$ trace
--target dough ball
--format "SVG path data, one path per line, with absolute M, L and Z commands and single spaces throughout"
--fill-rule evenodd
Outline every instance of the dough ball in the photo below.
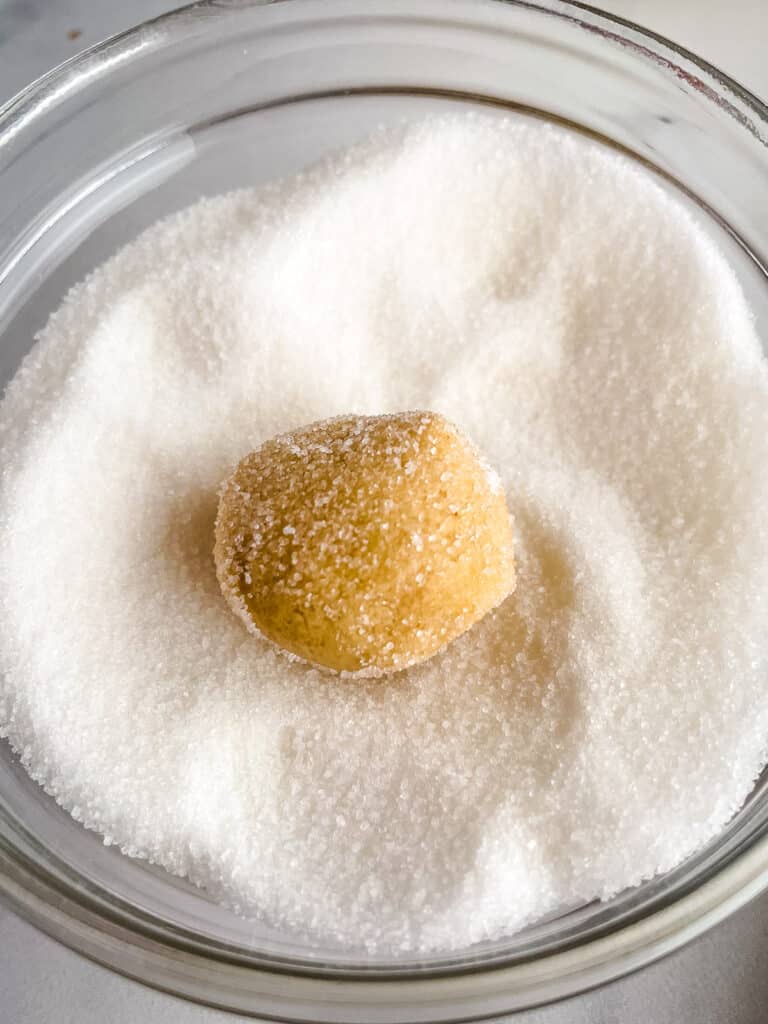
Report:
M 464 632 L 509 595 L 515 584 L 512 522 L 499 479 L 457 427 L 431 411 L 378 416 L 345 416 L 313 424 L 270 440 L 244 458 L 222 488 L 216 525 L 215 558 L 218 577 L 226 600 L 251 631 L 259 633 L 295 656 L 334 670 L 373 675 L 400 670 L 427 659 Z

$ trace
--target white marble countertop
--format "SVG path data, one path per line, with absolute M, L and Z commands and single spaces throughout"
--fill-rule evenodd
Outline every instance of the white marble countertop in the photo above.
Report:
M 768 1024 L 768 893 L 688 947 L 637 974 L 565 1003 L 516 1016 L 516 1024 L 723 1024 Z M 61 947 L 0 906 L 0 1024 L 160 1024 L 225 1024 L 239 1018 L 188 1004 L 127 981 Z M 164 0 L 0 0 L 0 102 L 55 64 L 98 39 L 178 5 Z M 708 59 L 762 97 L 768 98 L 768 0 L 603 0 L 602 7 L 672 38 Z

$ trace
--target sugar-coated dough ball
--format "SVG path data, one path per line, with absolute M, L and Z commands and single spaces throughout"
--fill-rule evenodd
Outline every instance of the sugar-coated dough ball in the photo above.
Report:
M 427 659 L 465 631 L 508 596 L 515 584 L 512 523 L 499 479 L 457 427 L 431 411 L 378 416 L 346 416 L 319 422 L 268 441 L 243 459 L 222 488 L 216 525 L 215 560 L 223 595 L 246 624 L 292 654 L 334 670 L 374 674 L 399 670 Z

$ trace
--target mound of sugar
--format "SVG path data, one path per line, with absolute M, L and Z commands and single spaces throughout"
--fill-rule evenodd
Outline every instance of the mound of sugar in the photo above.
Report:
M 678 202 L 626 158 L 540 121 L 488 116 L 429 121 L 383 136 L 284 183 L 206 200 L 151 228 L 74 290 L 51 320 L 0 406 L 0 726 L 32 775 L 76 818 L 128 852 L 187 876 L 220 901 L 306 938 L 384 951 L 447 949 L 502 935 L 563 904 L 610 894 L 675 865 L 709 838 L 737 811 L 764 760 L 768 720 L 764 596 L 768 591 L 768 374 L 742 294 L 728 265 Z M 389 681 L 349 683 L 289 661 L 243 629 L 221 597 L 211 559 L 217 488 L 240 458 L 271 435 L 325 416 L 431 407 L 461 425 L 500 471 L 516 523 L 519 578 L 516 594 L 438 657 Z

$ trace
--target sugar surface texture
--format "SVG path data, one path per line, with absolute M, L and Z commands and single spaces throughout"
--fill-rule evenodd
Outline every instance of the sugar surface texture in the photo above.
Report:
M 676 201 L 627 160 L 553 126 L 491 116 L 430 121 L 373 140 L 285 183 L 208 199 L 154 226 L 74 289 L 51 319 L 0 406 L 2 485 L 0 500 L 0 724 L 31 774 L 79 820 L 128 852 L 187 876 L 217 899 L 306 938 L 381 951 L 450 949 L 509 932 L 562 904 L 607 895 L 671 867 L 715 834 L 739 808 L 765 758 L 768 564 L 768 377 L 746 304 L 726 261 Z M 331 678 L 285 658 L 246 632 L 221 597 L 211 555 L 217 488 L 239 459 L 270 436 L 325 416 L 431 407 L 459 424 L 499 469 L 516 525 L 518 583 L 515 595 L 437 657 L 382 684 Z

